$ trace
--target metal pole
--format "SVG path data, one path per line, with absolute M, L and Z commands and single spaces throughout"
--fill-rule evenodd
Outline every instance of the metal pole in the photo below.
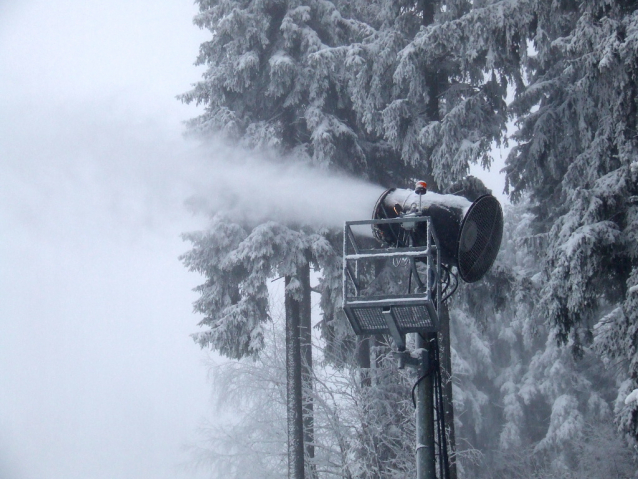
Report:
M 417 405 L 416 414 L 416 445 L 417 479 L 436 479 L 435 459 L 433 393 L 433 373 L 430 369 L 434 361 L 433 350 L 434 345 L 432 335 L 437 333 L 425 333 L 422 338 L 421 334 L 416 334 L 416 348 L 421 351 L 420 362 L 418 370 L 420 378 L 425 376 L 420 382 L 417 387 L 416 401 Z

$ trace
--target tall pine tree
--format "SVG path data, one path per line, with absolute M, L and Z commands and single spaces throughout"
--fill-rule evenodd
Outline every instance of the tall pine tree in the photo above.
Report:
M 200 11 L 195 23 L 212 31 L 212 39 L 201 46 L 198 62 L 208 67 L 203 80 L 196 84 L 194 89 L 181 97 L 183 101 L 205 104 L 205 113 L 189 123 L 191 131 L 206 135 L 221 135 L 248 148 L 268 148 L 321 167 L 360 173 L 366 172 L 366 152 L 350 121 L 349 103 L 340 79 L 328 70 L 322 70 L 316 55 L 322 48 L 341 45 L 362 34 L 363 25 L 343 19 L 332 3 L 323 1 L 304 2 L 275 0 L 219 1 L 199 0 Z M 291 273 L 286 273 L 286 308 L 288 324 L 289 410 L 289 476 L 300 479 L 304 476 L 304 451 L 311 461 L 314 454 L 312 445 L 311 348 L 308 340 L 310 327 L 308 261 L 313 255 L 307 248 L 293 249 L 302 258 Z M 253 309 L 242 311 L 241 319 L 232 323 L 235 333 L 252 349 L 254 328 L 246 331 L 246 325 L 258 324 L 267 315 L 268 305 L 264 301 L 264 271 L 252 272 L 249 267 L 248 278 L 257 273 L 258 288 L 239 290 Z M 286 237 L 294 237 L 303 243 L 314 237 L 301 230 L 279 225 L 279 231 L 267 239 L 276 243 Z M 213 336 L 221 323 L 212 317 L 208 322 Z M 305 446 L 301 411 L 305 412 Z M 305 402 L 300 391 L 302 382 L 306 387 Z M 242 302 L 225 296 L 233 306 Z M 233 240 L 224 238 L 220 242 L 229 245 Z M 220 279 L 209 276 L 211 284 Z M 257 247 L 268 247 L 258 241 Z
M 551 324 L 560 343 L 568 344 L 577 357 L 586 354 L 585 349 L 593 346 L 611 364 L 620 360 L 622 367 L 614 371 L 618 384 L 616 420 L 631 439 L 638 440 L 638 403 L 625 404 L 624 399 L 638 384 L 638 342 L 635 287 L 638 282 L 638 140 L 638 7 L 634 1 L 603 2 L 589 1 L 530 2 L 530 21 L 521 28 L 530 41 L 526 70 L 527 83 L 520 88 L 512 108 L 520 123 L 515 138 L 518 142 L 507 160 L 507 179 L 514 200 L 529 191 L 536 216 L 536 233 L 546 237 L 547 250 L 539 309 Z

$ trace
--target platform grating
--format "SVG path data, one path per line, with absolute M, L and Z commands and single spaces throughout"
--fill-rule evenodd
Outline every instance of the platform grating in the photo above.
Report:
M 423 305 L 417 305 L 413 306 L 393 306 L 392 310 L 398 324 L 399 330 L 408 329 L 412 329 L 419 328 L 430 329 L 434 327 L 427 308 Z
M 381 308 L 353 308 L 352 312 L 354 315 L 360 326 L 361 330 L 367 333 L 381 332 L 387 330 L 387 326 Z

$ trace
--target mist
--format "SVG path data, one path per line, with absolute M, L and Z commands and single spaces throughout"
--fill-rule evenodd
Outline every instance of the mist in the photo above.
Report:
M 0 179 L 3 270 L 1 294 L 3 383 L 12 385 L 0 393 L 3 425 L 0 447 L 5 456 L 17 458 L 19 469 L 37 458 L 21 475 L 4 473 L 3 478 L 41 477 L 45 469 L 51 478 L 96 477 L 145 477 L 143 463 L 152 460 L 167 467 L 165 456 L 173 447 L 173 475 L 180 460 L 180 446 L 187 443 L 207 409 L 205 371 L 192 358 L 206 359 L 188 336 L 197 330 L 197 317 L 190 312 L 191 290 L 200 279 L 183 269 L 176 258 L 189 246 L 178 239 L 181 232 L 207 227 L 209 215 L 222 210 L 243 222 L 277 221 L 341 227 L 346 219 L 368 218 L 382 187 L 293 163 L 294 159 L 278 159 L 225 146 L 188 142 L 167 125 L 135 114 L 113 101 L 107 104 L 66 104 L 64 109 L 29 108 L 28 103 L 8 113 L 19 121 L 4 122 L 0 151 L 3 173 Z M 189 403 L 197 404 L 198 415 L 191 416 Z M 141 462 L 133 459 L 139 454 L 147 455 Z M 104 473 L 95 472 L 109 463 Z M 185 382 L 189 390 L 181 396 Z
M 206 218 L 191 215 L 184 205 L 188 185 L 172 179 L 188 146 L 182 139 L 182 121 L 197 114 L 197 109 L 181 105 L 174 97 L 199 75 L 192 65 L 202 35 L 190 22 L 196 10 L 190 2 L 159 5 L 143 0 L 86 3 L 64 0 L 53 5 L 46 1 L 2 2 L 0 24 L 0 385 L 0 479 L 159 479 L 196 478 L 184 449 L 205 417 L 213 420 L 206 363 L 215 356 L 196 347 L 189 335 L 197 330 L 198 317 L 192 313 L 193 289 L 202 279 L 184 269 L 177 257 L 187 249 L 179 235 L 184 231 L 206 227 Z

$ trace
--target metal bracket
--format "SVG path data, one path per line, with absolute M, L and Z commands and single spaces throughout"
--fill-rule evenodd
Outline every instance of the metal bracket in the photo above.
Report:
M 405 343 L 405 337 L 399 331 L 396 320 L 393 313 L 391 306 L 387 306 L 382 309 L 384 318 L 389 330 L 392 337 L 399 351 L 404 351 L 406 346 Z
M 395 359 L 397 359 L 397 365 L 398 369 L 404 369 L 406 366 L 417 369 L 421 366 L 421 360 L 418 358 L 414 358 L 409 351 L 395 351 L 394 354 Z

